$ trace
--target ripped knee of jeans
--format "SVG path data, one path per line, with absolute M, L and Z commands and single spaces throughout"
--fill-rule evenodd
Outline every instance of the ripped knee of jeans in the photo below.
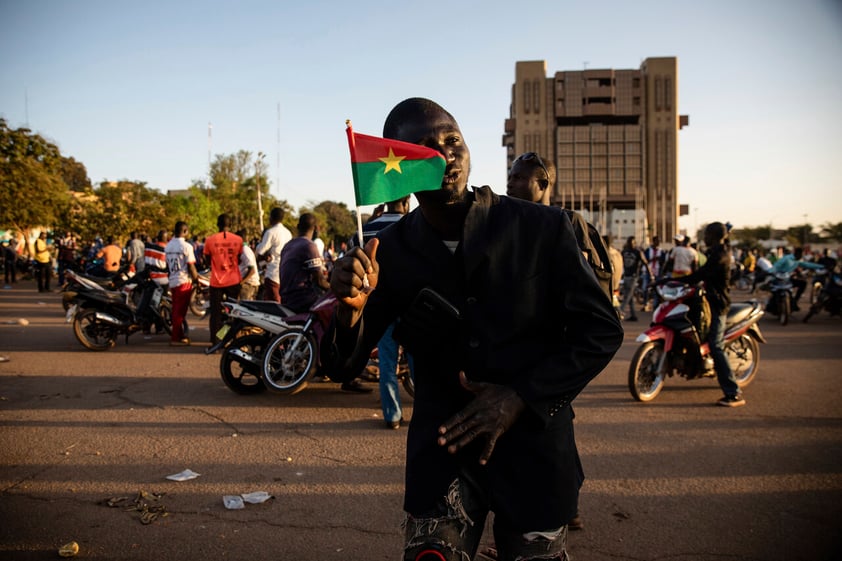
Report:
M 467 529 L 475 524 L 468 515 L 464 507 L 458 479 L 452 482 L 444 499 L 444 508 L 441 516 L 417 517 L 407 514 L 403 524 L 405 535 L 405 544 L 404 557 L 405 561 L 470 561 L 471 555 L 465 548 L 465 537 Z

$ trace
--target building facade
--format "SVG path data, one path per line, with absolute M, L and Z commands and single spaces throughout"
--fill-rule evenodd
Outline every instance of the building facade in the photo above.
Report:
M 635 233 L 641 245 L 653 235 L 669 241 L 678 230 L 678 131 L 689 122 L 689 118 L 678 114 L 677 58 L 673 57 L 647 58 L 637 70 L 598 69 L 577 71 L 559 71 L 547 78 L 546 61 L 518 61 L 516 65 L 509 116 L 504 125 L 503 145 L 506 149 L 508 170 L 518 154 L 532 151 L 555 163 L 557 174 L 552 200 L 555 204 L 580 211 L 603 233 L 619 238 Z

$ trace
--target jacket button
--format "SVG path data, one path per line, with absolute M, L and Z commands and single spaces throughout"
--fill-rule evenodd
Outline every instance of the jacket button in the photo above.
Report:
M 467 304 L 472 306 L 477 304 L 477 298 L 473 297 L 468 297 L 466 301 Z
M 469 340 L 468 344 L 471 349 L 477 349 L 480 345 L 479 339 L 476 337 L 471 337 Z

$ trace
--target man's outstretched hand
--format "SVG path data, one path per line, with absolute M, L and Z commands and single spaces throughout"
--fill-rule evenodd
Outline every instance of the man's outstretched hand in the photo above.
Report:
M 510 387 L 496 384 L 469 381 L 464 372 L 460 372 L 460 381 L 463 387 L 475 394 L 475 398 L 462 410 L 447 421 L 439 429 L 438 445 L 447 446 L 449 453 L 454 453 L 478 438 L 484 438 L 487 443 L 479 459 L 480 465 L 485 465 L 493 452 L 498 438 L 512 426 L 525 408 L 524 400 Z

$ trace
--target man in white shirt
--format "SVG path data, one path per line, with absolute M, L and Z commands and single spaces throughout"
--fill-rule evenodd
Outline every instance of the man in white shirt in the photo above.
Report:
M 189 345 L 190 341 L 186 336 L 183 327 L 191 296 L 193 282 L 197 282 L 198 274 L 195 265 L 195 257 L 192 245 L 185 240 L 189 228 L 184 221 L 178 221 L 175 225 L 173 232 L 174 236 L 167 244 L 164 250 L 169 274 L 168 278 L 172 301 L 172 328 L 170 345 L 175 346 Z
M 270 227 L 264 233 L 261 241 L 256 249 L 257 259 L 266 259 L 267 265 L 265 270 L 263 299 L 280 303 L 280 255 L 284 245 L 292 239 L 292 234 L 282 223 L 285 213 L 281 207 L 274 207 L 270 214 Z
M 236 234 L 243 239 L 243 250 L 240 257 L 239 266 L 242 279 L 240 285 L 239 300 L 252 300 L 256 299 L 260 284 L 260 280 L 255 255 L 248 243 L 247 232 L 244 230 L 239 230 Z

